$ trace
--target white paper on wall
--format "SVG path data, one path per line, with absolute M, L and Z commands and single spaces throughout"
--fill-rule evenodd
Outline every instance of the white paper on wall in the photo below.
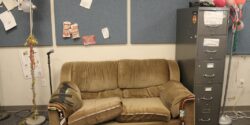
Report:
M 81 0 L 80 6 L 81 6 L 85 8 L 90 9 L 92 4 L 93 0 Z
M 109 29 L 106 27 L 102 29 L 103 38 L 106 39 L 108 39 L 110 37 L 109 33 Z
M 16 22 L 14 17 L 10 11 L 6 11 L 0 14 L 0 19 L 2 22 L 4 26 L 5 30 L 6 31 L 7 31 L 15 27 L 16 26 L 17 26 Z
M 203 45 L 203 46 L 212 47 L 219 47 L 220 41 L 220 39 L 204 38 Z
M 24 76 L 25 79 L 31 79 L 31 67 L 29 55 L 30 54 L 29 52 L 31 51 L 27 50 L 20 50 L 19 52 L 20 60 Z M 42 78 L 43 76 L 41 65 L 40 59 L 39 57 L 39 53 L 37 49 L 35 47 L 34 50 L 35 64 L 35 68 L 34 73 L 36 78 Z
M 7 9 L 7 10 L 11 10 L 18 6 L 18 4 L 16 0 L 3 0 L 3 3 Z
M 224 16 L 224 12 L 220 11 L 213 11 L 215 12 L 211 11 L 204 11 L 204 24 L 208 26 L 213 26 L 222 25 Z

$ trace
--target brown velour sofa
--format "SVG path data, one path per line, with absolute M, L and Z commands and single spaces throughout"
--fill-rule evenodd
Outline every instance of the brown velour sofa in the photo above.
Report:
M 186 125 L 194 125 L 194 101 L 184 101 L 193 98 L 193 94 L 184 87 L 180 81 L 180 76 L 178 64 L 174 61 L 161 59 L 146 59 L 144 60 L 124 60 L 114 61 L 92 62 L 70 62 L 64 64 L 61 70 L 61 82 L 58 88 L 51 97 L 48 107 L 49 113 L 49 121 L 50 125 L 92 125 L 96 124 L 109 125 L 179 125 L 184 121 Z M 180 110 L 185 112 L 180 114 Z M 183 109 L 181 108 L 185 105 Z

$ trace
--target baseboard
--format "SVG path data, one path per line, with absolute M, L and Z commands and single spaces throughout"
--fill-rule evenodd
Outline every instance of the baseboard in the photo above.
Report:
M 25 105 L 21 106 L 0 106 L 0 109 L 3 110 L 11 112 L 14 112 L 22 110 L 31 110 L 32 109 L 32 105 Z M 37 110 L 42 111 L 47 111 L 47 105 L 37 105 Z
M 250 106 L 226 106 L 225 109 L 225 111 L 234 111 L 232 110 L 239 111 L 243 111 L 250 112 Z

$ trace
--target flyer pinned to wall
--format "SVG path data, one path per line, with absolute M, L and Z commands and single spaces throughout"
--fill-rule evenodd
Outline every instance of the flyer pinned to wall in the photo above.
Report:
M 6 11 L 0 14 L 0 19 L 2 22 L 4 26 L 5 31 L 7 31 L 17 26 L 17 25 L 16 21 L 13 15 L 10 11 Z
M 22 68 L 22 69 L 24 76 L 25 79 L 31 79 L 31 68 L 30 57 L 29 59 L 30 54 L 29 50 L 20 50 L 19 52 L 20 60 Z M 42 78 L 43 76 L 41 65 L 41 64 L 39 56 L 39 52 L 35 47 L 34 49 L 35 65 L 35 71 L 34 71 L 36 79 L 37 78 Z

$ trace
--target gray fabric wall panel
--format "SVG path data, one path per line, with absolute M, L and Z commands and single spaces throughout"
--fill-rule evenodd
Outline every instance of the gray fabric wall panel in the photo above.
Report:
M 164 43 L 173 43 L 175 42 L 176 32 L 176 12 L 178 8 L 187 8 L 188 6 L 188 1 L 186 0 L 132 0 L 131 4 L 132 8 L 131 13 L 131 27 L 132 31 L 131 36 L 131 40 L 133 44 L 145 44 Z
M 22 11 L 18 11 L 16 7 L 15 9 L 11 11 L 15 18 L 18 26 L 6 32 L 2 23 L 0 23 L 0 36 L 1 40 L 0 41 L 0 46 L 3 47 L 13 47 L 24 46 L 25 41 L 29 34 L 29 13 L 23 13 Z M 39 42 L 38 46 L 45 46 L 52 45 L 51 23 L 50 6 L 50 0 L 34 0 L 33 2 L 37 7 L 37 8 L 34 12 L 34 28 L 33 30 L 35 35 Z M 1 13 L 7 10 L 5 7 L 0 7 L 0 13 Z
M 250 53 L 250 36 L 249 38 L 250 34 L 250 1 L 248 1 L 244 7 L 243 12 L 243 19 L 245 26 L 245 28 L 241 31 L 240 31 L 239 35 L 239 39 L 237 47 L 235 52 L 234 53 L 234 54 L 239 55 L 249 55 Z
M 108 44 L 127 44 L 127 0 L 93 0 L 92 4 L 91 9 L 87 9 L 80 6 L 80 0 L 55 0 L 55 7 L 56 25 L 56 29 L 57 45 L 82 45 L 82 38 L 74 40 L 70 38 L 65 39 L 62 37 L 63 27 L 63 21 L 69 21 L 73 23 L 78 23 L 80 31 L 80 36 L 91 35 L 95 35 L 96 39 L 97 45 Z M 101 30 L 104 26 L 109 28 L 110 38 L 106 39 L 103 38 Z

